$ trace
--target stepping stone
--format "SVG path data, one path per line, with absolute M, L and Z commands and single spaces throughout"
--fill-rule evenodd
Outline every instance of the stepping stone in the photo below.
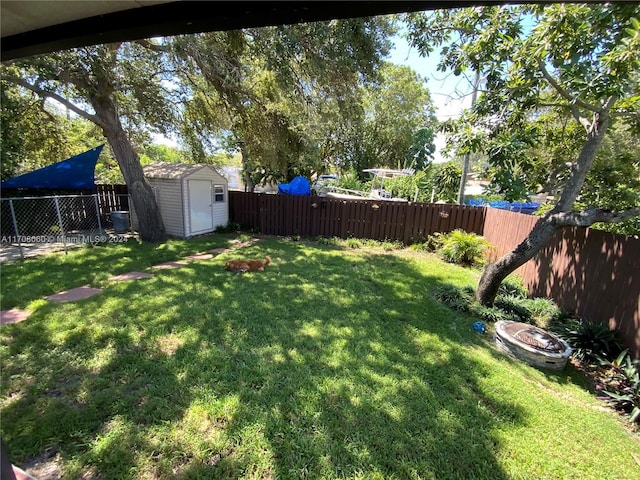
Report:
M 147 278 L 151 278 L 152 276 L 151 274 L 147 273 L 133 271 L 109 278 L 110 281 L 124 281 L 142 279 Z
M 89 287 L 87 286 L 82 286 L 66 291 L 61 292 L 45 297 L 45 299 L 52 301 L 61 302 L 65 302 L 79 300 L 91 297 L 98 294 L 102 292 L 102 289 Z
M 0 311 L 0 325 L 11 324 L 20 322 L 27 319 L 30 315 L 29 312 L 17 309 L 11 309 L 5 310 Z
M 185 261 L 170 261 L 172 262 L 167 262 L 165 263 L 152 266 L 152 268 L 157 269 L 168 269 L 179 268 L 187 265 L 189 264 Z
M 207 260 L 213 258 L 213 254 L 209 253 L 202 253 L 198 254 L 190 255 L 184 258 L 192 260 Z
M 233 251 L 233 249 L 229 248 L 221 247 L 208 251 L 211 253 L 216 255 L 224 253 Z

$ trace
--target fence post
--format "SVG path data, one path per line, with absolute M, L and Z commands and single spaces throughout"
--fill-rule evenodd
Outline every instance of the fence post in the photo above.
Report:
M 128 193 L 126 196 L 127 198 L 127 209 L 129 212 L 129 232 L 132 233 L 134 232 L 133 226 L 133 222 L 134 212 L 135 214 L 134 206 L 132 200 L 131 194 Z M 157 203 L 157 190 L 154 186 L 153 190 L 154 196 Z M 136 218 L 137 220 L 137 215 Z
M 24 256 L 23 249 L 21 242 L 20 233 L 19 231 L 17 222 L 13 205 L 13 199 L 9 199 L 10 213 L 11 211 L 12 220 L 20 253 L 21 260 L 24 260 Z
M 98 227 L 98 235 L 100 235 L 101 236 L 103 232 L 101 224 L 100 211 L 98 198 L 98 194 L 94 194 L 93 197 L 96 210 Z
M 343 239 L 347 238 L 347 200 L 343 200 L 338 203 L 340 215 L 338 219 L 340 222 L 340 226 L 339 231 L 340 229 L 339 237 Z
M 59 206 L 59 201 L 57 196 L 54 196 L 54 201 L 56 209 L 57 216 L 58 218 L 61 235 L 62 235 L 63 243 L 65 254 L 67 254 L 66 235 L 63 224 Z

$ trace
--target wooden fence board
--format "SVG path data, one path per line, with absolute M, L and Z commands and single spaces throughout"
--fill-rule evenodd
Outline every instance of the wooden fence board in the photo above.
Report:
M 254 194 L 231 191 L 230 196 L 230 219 L 235 222 L 258 229 L 266 234 L 277 235 L 298 235 L 351 237 L 401 241 L 407 244 L 418 241 L 423 241 L 430 235 L 436 232 L 446 232 L 459 228 L 481 234 L 486 210 L 480 207 L 388 201 L 331 199 L 324 197 L 301 197 L 266 194 Z

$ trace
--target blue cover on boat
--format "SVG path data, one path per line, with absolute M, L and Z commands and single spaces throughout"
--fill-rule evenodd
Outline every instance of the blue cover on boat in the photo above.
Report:
M 59 162 L 28 173 L 11 178 L 1 183 L 0 188 L 5 189 L 42 189 L 65 190 L 95 189 L 95 166 L 104 144 Z
M 278 191 L 280 194 L 284 194 L 302 196 L 311 196 L 311 189 L 310 182 L 306 178 L 301 176 L 296 176 L 290 183 L 286 184 L 278 184 Z

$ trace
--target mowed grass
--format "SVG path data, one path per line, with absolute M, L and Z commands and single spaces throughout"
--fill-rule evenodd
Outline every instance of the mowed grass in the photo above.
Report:
M 179 269 L 155 271 L 153 278 L 120 283 L 109 282 L 107 277 L 130 270 L 149 271 L 150 265 L 228 244 L 230 237 L 214 237 L 149 246 L 135 243 L 94 248 L 2 267 L 2 308 L 16 305 L 33 313 L 28 321 L 2 327 L 2 438 L 16 464 L 52 456 L 63 478 L 144 479 L 312 478 L 325 479 L 635 479 L 640 477 L 640 442 L 616 414 L 603 407 L 584 387 L 585 381 L 570 367 L 559 373 L 540 371 L 496 352 L 489 336 L 472 332 L 474 318 L 454 312 L 431 299 L 434 291 L 444 285 L 476 285 L 477 273 L 444 263 L 433 256 L 394 252 L 352 250 L 270 238 Z M 221 269 L 225 261 L 236 256 L 259 258 L 269 254 L 274 261 L 263 273 L 234 275 Z M 104 287 L 102 294 L 82 301 L 60 304 L 42 300 L 40 296 L 83 284 Z

